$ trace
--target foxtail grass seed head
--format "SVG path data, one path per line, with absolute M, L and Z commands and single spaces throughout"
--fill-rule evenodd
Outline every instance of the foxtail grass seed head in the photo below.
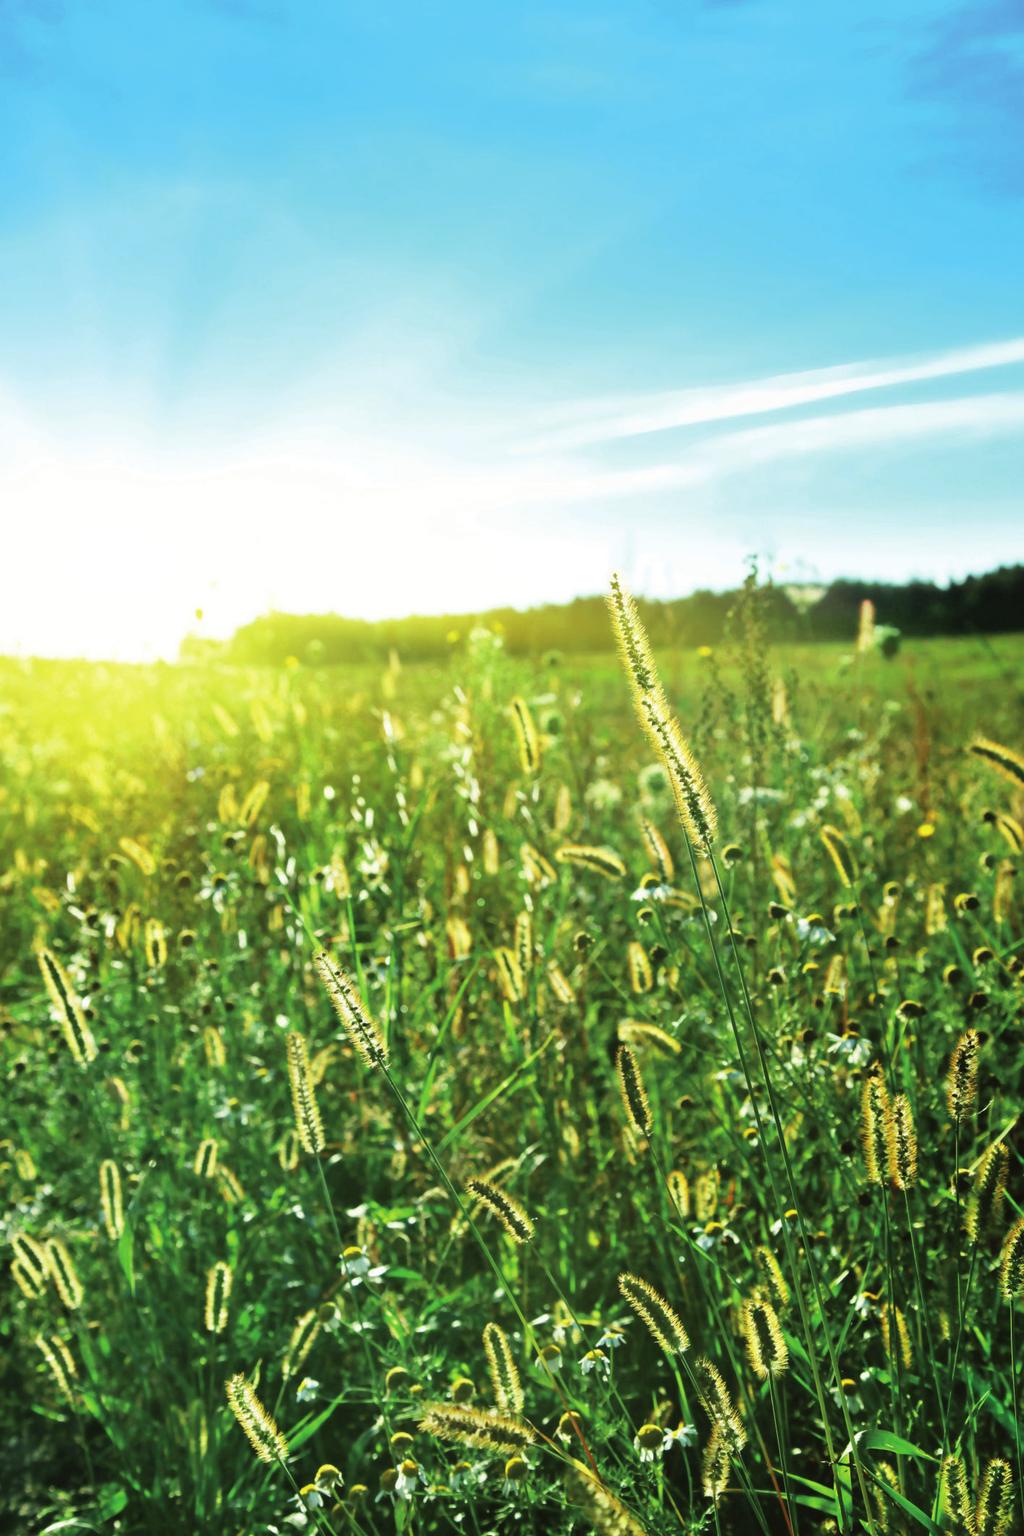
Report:
M 885 1130 L 889 1175 L 895 1188 L 902 1191 L 908 1189 L 917 1181 L 917 1141 L 912 1109 L 907 1095 L 900 1093 L 893 1099 L 885 1124 Z
M 890 1308 L 889 1303 L 883 1303 L 880 1316 L 883 1344 L 886 1355 L 890 1361 L 894 1360 L 897 1348 L 904 1370 L 910 1370 L 913 1362 L 913 1355 L 910 1337 L 904 1313 L 897 1307 Z
M 1013 904 L 1013 892 L 1017 869 L 1016 863 L 1010 859 L 1002 859 L 999 864 L 993 888 L 992 903 L 993 923 L 1000 928 L 1010 917 Z
M 10 1266 L 10 1274 L 13 1281 L 24 1296 L 30 1300 L 39 1300 L 45 1292 L 45 1280 L 40 1278 L 19 1261 L 15 1260 Z
M 287 1064 L 296 1128 L 304 1150 L 309 1154 L 316 1155 L 324 1149 L 325 1139 L 312 1076 L 305 1037 L 297 1031 L 292 1031 L 287 1035 L 286 1044 Z
M 662 698 L 661 686 L 646 632 L 634 599 L 622 583 L 617 574 L 612 574 L 608 604 L 613 632 L 623 665 L 638 707 L 641 698 L 650 695 Z
M 877 1185 L 884 1183 L 888 1167 L 888 1148 L 886 1130 L 891 1111 L 889 1096 L 883 1077 L 879 1071 L 873 1071 L 864 1080 L 861 1095 L 860 1133 L 868 1182 Z
M 943 1460 L 940 1478 L 940 1496 L 941 1510 L 956 1530 L 973 1535 L 974 1513 L 970 1492 L 966 1467 L 963 1456 L 959 1454 L 949 1454 Z
M 628 969 L 631 989 L 634 994 L 645 994 L 653 988 L 653 973 L 649 957 L 641 944 L 636 941 L 630 941 L 627 948 Z
M 512 948 L 501 946 L 494 950 L 494 959 L 502 995 L 507 1002 L 514 1004 L 523 1001 L 526 995 L 526 985 L 519 957 Z
M 977 736 L 970 744 L 968 750 L 975 756 L 987 764 L 1019 790 L 1024 786 L 1024 757 L 1013 750 L 982 736 Z
M 81 1067 L 85 1067 L 95 1060 L 98 1053 L 96 1044 L 80 1003 L 62 965 L 50 949 L 41 946 L 36 953 L 41 974 L 52 1005 L 58 1016 L 67 1045 L 76 1063 Z
M 649 1137 L 653 1124 L 651 1109 L 635 1054 L 628 1045 L 619 1044 L 616 1056 L 616 1062 L 623 1105 L 630 1124 L 637 1135 L 644 1138 Z
M 49 1273 L 49 1259 L 44 1245 L 26 1233 L 14 1233 L 9 1241 L 15 1254 L 15 1260 L 38 1288 L 42 1288 Z
M 626 873 L 626 866 L 618 855 L 610 848 L 576 844 L 564 844 L 556 850 L 555 857 L 558 863 L 586 869 L 612 880 L 622 879 Z
M 717 1424 L 713 1424 L 702 1457 L 702 1489 L 705 1497 L 717 1505 L 727 1488 L 732 1464 L 728 1438 L 720 1430 Z
M 467 1404 L 437 1402 L 426 1405 L 418 1427 L 422 1432 L 442 1441 L 466 1445 L 475 1449 L 490 1450 L 508 1455 L 519 1453 L 535 1441 L 535 1433 L 529 1424 L 513 1415 L 495 1410 L 477 1408 Z
M 193 1169 L 196 1176 L 202 1178 L 213 1178 L 217 1171 L 218 1153 L 218 1144 L 214 1138 L 206 1138 L 200 1142 L 194 1158 Z
M 122 1186 L 119 1170 L 115 1162 L 109 1159 L 101 1162 L 99 1170 L 99 1179 L 103 1222 L 110 1241 L 117 1241 L 123 1233 L 124 1225 Z
M 979 1043 L 979 1037 L 975 1028 L 968 1028 L 959 1038 L 951 1055 L 946 1082 L 947 1106 L 950 1118 L 957 1122 L 969 1113 L 977 1098 Z
M 746 1444 L 747 1434 L 724 1380 L 714 1363 L 708 1357 L 701 1357 L 695 1364 L 695 1375 L 699 1390 L 701 1403 L 713 1427 L 718 1430 L 731 1454 L 736 1454 Z
M 929 938 L 946 929 L 948 922 L 946 908 L 946 886 L 939 882 L 934 882 L 929 886 L 926 900 L 925 931 Z
M 687 1220 L 690 1215 L 691 1204 L 689 1184 L 685 1174 L 680 1170 L 671 1170 L 668 1175 L 666 1181 L 669 1195 L 674 1209 L 680 1220 Z
M 480 1204 L 493 1214 L 510 1238 L 518 1244 L 529 1242 L 535 1235 L 534 1224 L 521 1204 L 513 1197 L 490 1181 L 480 1177 L 472 1177 L 466 1181 L 466 1190 Z
M 75 1383 L 77 1372 L 74 1360 L 66 1343 L 58 1334 L 47 1337 L 37 1334 L 34 1341 L 45 1361 L 62 1396 L 73 1406 L 75 1399 Z
M 790 1289 L 775 1255 L 766 1245 L 759 1245 L 754 1252 L 754 1258 L 761 1280 L 761 1293 L 769 1295 L 777 1309 L 784 1310 L 790 1304 Z
M 282 1375 L 285 1380 L 289 1380 L 301 1370 L 305 1363 L 321 1330 L 323 1320 L 320 1309 L 314 1308 L 306 1311 L 298 1319 L 291 1333 L 282 1367 Z
M 321 951 L 315 958 L 316 968 L 342 1026 L 358 1053 L 369 1067 L 386 1067 L 388 1056 L 387 1047 L 378 1025 L 367 1009 L 353 979 L 334 958 Z
M 1012 1301 L 1019 1297 L 1024 1289 L 1024 1215 L 1016 1220 L 1007 1233 L 1002 1246 L 1000 1257 L 1000 1288 L 1005 1300 Z
M 70 1311 L 79 1310 L 83 1299 L 83 1290 L 74 1264 L 66 1246 L 61 1239 L 54 1237 L 49 1240 L 46 1246 L 49 1273 L 62 1303 Z
M 826 824 L 820 828 L 820 838 L 835 868 L 844 887 L 850 888 L 856 881 L 857 876 L 856 867 L 851 852 L 844 836 L 834 825 Z
M 661 760 L 667 773 L 681 824 L 694 850 L 705 855 L 714 842 L 717 831 L 717 814 L 701 770 L 676 721 L 662 701 L 651 695 L 644 695 L 640 705 L 641 721 L 651 743 Z
M 515 926 L 515 952 L 519 962 L 520 970 L 525 979 L 532 971 L 534 959 L 534 940 L 532 914 L 525 909 L 516 915 Z
M 577 998 L 573 986 L 556 961 L 552 959 L 548 963 L 546 973 L 549 986 L 556 1001 L 563 1007 L 574 1007 L 577 1003 Z
M 976 1505 L 974 1526 L 975 1536 L 1007 1536 L 1013 1522 L 1014 1508 L 1013 1478 L 1009 1461 L 996 1457 L 988 1459 L 981 1478 Z
M 232 1289 L 233 1275 L 231 1267 L 226 1262 L 218 1261 L 211 1266 L 207 1275 L 204 1321 L 206 1331 L 213 1334 L 221 1333 L 226 1329 L 228 1318 L 228 1305 Z
M 484 1327 L 482 1339 L 495 1401 L 500 1410 L 518 1415 L 523 1412 L 524 1396 L 519 1373 L 506 1334 L 497 1324 L 490 1322 Z
M 528 776 L 534 776 L 539 772 L 541 761 L 541 752 L 540 741 L 532 714 L 525 700 L 518 696 L 512 699 L 509 706 L 514 728 L 521 771 Z
M 647 1329 L 661 1349 L 669 1356 L 686 1353 L 690 1346 L 689 1337 L 681 1320 L 672 1306 L 647 1280 L 625 1271 L 618 1278 L 619 1290 L 627 1303 Z
M 230 1408 L 258 1458 L 265 1463 L 284 1462 L 288 1455 L 288 1443 L 272 1416 L 264 1407 L 251 1383 L 239 1372 L 226 1382 L 226 1396 Z
M 596 1536 L 647 1536 L 646 1531 L 617 1496 L 586 1466 L 574 1458 L 570 1458 L 566 1473 L 567 1498 L 580 1512 Z
M 669 848 L 657 826 L 649 818 L 643 817 L 640 824 L 642 836 L 647 850 L 663 884 L 671 886 L 675 873 L 674 862 Z
M 750 1361 L 755 1373 L 761 1380 L 782 1375 L 789 1366 L 788 1349 L 774 1307 L 764 1298 L 753 1298 L 744 1303 L 743 1314 L 744 1334 Z
M 969 1238 L 976 1243 L 988 1232 L 998 1227 L 1005 1198 L 1009 1167 L 1009 1154 L 1004 1141 L 989 1147 L 979 1161 L 965 1213 L 965 1227 Z

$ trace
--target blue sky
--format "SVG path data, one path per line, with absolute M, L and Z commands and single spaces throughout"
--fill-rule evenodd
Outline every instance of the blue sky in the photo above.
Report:
M 657 595 L 736 583 L 752 551 L 784 579 L 845 574 L 948 577 L 1024 556 L 1020 495 L 1024 465 L 1024 15 L 1015 1 L 878 0 L 584 3 L 332 3 L 1 0 L 0 42 L 0 491 L 7 555 L 0 577 L 0 648 L 136 656 L 171 654 L 198 606 L 218 633 L 270 606 L 375 615 L 554 600 L 601 588 L 612 565 Z

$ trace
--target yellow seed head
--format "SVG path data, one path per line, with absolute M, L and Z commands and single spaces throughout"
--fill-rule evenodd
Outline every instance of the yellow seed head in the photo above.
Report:
M 262 1462 L 285 1461 L 288 1455 L 288 1444 L 273 1418 L 264 1407 L 251 1383 L 239 1372 L 226 1382 L 226 1396 L 230 1408 L 257 1456 Z
M 620 1043 L 617 1051 L 616 1060 L 622 1101 L 628 1120 L 638 1136 L 646 1138 L 650 1134 L 653 1124 L 652 1114 L 636 1056 L 629 1046 Z
M 671 885 L 675 873 L 674 862 L 667 844 L 660 831 L 650 819 L 643 817 L 640 824 L 641 833 L 648 852 L 663 884 Z
M 577 1003 L 576 994 L 570 982 L 554 959 L 548 962 L 546 975 L 552 992 L 558 1003 L 565 1007 L 574 1007 Z
M 26 1233 L 15 1233 L 10 1240 L 17 1262 L 36 1287 L 41 1289 L 49 1273 L 49 1260 L 44 1246 Z
M 1014 1509 L 1013 1478 L 1009 1462 L 1002 1458 L 989 1458 L 982 1475 L 975 1511 L 975 1536 L 1007 1536 L 1013 1522 Z
M 646 1528 L 639 1523 L 617 1496 L 585 1465 L 574 1458 L 569 1458 L 566 1473 L 567 1492 L 570 1503 L 578 1509 L 597 1536 L 647 1536 Z
M 974 1514 L 970 1494 L 966 1467 L 962 1455 L 949 1453 L 942 1463 L 940 1489 L 942 1512 L 956 1528 L 966 1532 L 973 1532 Z
M 962 1034 L 952 1052 L 946 1082 L 947 1107 L 951 1119 L 960 1120 L 970 1111 L 977 1097 L 979 1038 L 976 1029 L 970 1028 Z
M 590 870 L 610 879 L 622 879 L 626 873 L 626 868 L 620 857 L 610 848 L 576 844 L 563 844 L 556 852 L 555 857 L 557 862 Z
M 211 1138 L 205 1138 L 198 1146 L 194 1160 L 193 1167 L 196 1176 L 202 1178 L 212 1178 L 217 1171 L 218 1147 L 217 1141 Z
M 316 956 L 315 965 L 341 1024 L 356 1050 L 368 1066 L 386 1066 L 388 1056 L 387 1047 L 378 1025 L 367 1009 L 352 978 L 334 958 L 322 951 Z
M 282 1366 L 282 1375 L 286 1381 L 297 1373 L 304 1365 L 321 1330 L 322 1318 L 320 1309 L 314 1308 L 303 1313 L 298 1319 L 292 1331 Z
M 759 1378 L 764 1381 L 770 1376 L 777 1377 L 785 1372 L 789 1364 L 788 1349 L 774 1307 L 764 1298 L 754 1298 L 745 1302 L 743 1310 L 744 1333 L 751 1365 Z
M 287 1064 L 297 1133 L 304 1149 L 308 1154 L 315 1155 L 322 1151 L 325 1145 L 324 1133 L 314 1087 L 305 1037 L 297 1031 L 290 1031 L 286 1040 Z
M 671 1170 L 666 1181 L 669 1195 L 675 1210 L 681 1220 L 689 1219 L 691 1205 L 689 1184 L 685 1174 L 680 1170 Z
M 79 1067 L 85 1067 L 95 1060 L 98 1053 L 94 1038 L 84 1015 L 81 1005 L 61 964 L 49 948 L 41 947 L 36 953 L 42 977 L 52 1004 L 59 1018 L 68 1048 Z
M 494 952 L 494 959 L 497 970 L 500 989 L 505 1000 L 510 1003 L 519 1003 L 525 998 L 526 988 L 520 960 L 515 951 L 505 946 L 500 946 Z
M 228 1304 L 232 1290 L 233 1274 L 231 1268 L 227 1263 L 218 1261 L 208 1270 L 206 1290 L 204 1322 L 207 1331 L 216 1334 L 223 1332 L 227 1325 L 228 1315 Z
M 524 1402 L 524 1395 L 518 1370 L 506 1334 L 498 1325 L 492 1322 L 487 1324 L 483 1331 L 483 1344 L 496 1403 L 500 1410 L 518 1415 L 522 1413 Z
M 534 941 L 532 915 L 525 909 L 517 915 L 515 922 L 515 952 L 518 959 L 521 973 L 525 978 L 532 971 L 534 959 Z
M 843 885 L 848 888 L 855 883 L 857 876 L 856 866 L 846 840 L 841 832 L 832 824 L 824 824 L 820 830 L 821 840 L 833 863 Z
M 681 1320 L 672 1306 L 648 1281 L 627 1271 L 619 1275 L 618 1285 L 623 1298 L 649 1331 L 661 1349 L 669 1356 L 686 1353 L 690 1346 L 689 1337 Z
M 714 841 L 717 830 L 717 814 L 701 770 L 675 719 L 663 701 L 652 695 L 645 695 L 640 704 L 640 719 L 650 741 L 666 769 L 681 824 L 693 848 L 700 853 L 706 853 Z
M 889 1175 L 895 1188 L 902 1191 L 911 1187 L 917 1179 L 917 1142 L 912 1110 L 907 1096 L 901 1093 L 892 1101 L 885 1124 L 885 1130 Z
M 69 1310 L 76 1310 L 82 1305 L 83 1291 L 76 1269 L 66 1246 L 60 1238 L 50 1238 L 46 1246 L 49 1273 L 63 1305 Z
M 998 1226 L 1005 1197 L 1009 1166 L 1009 1157 L 1005 1143 L 1000 1142 L 989 1147 L 983 1155 L 977 1167 L 974 1183 L 965 1211 L 965 1227 L 970 1240 L 977 1242 L 988 1231 Z
M 1018 753 L 987 738 L 978 735 L 970 744 L 968 750 L 975 756 L 986 763 L 1019 790 L 1024 784 L 1024 759 Z
M 122 1234 L 124 1227 L 122 1188 L 120 1174 L 116 1163 L 111 1160 L 105 1160 L 100 1164 L 99 1175 L 102 1213 L 105 1228 L 111 1241 L 117 1241 Z
M 717 1424 L 713 1423 L 708 1441 L 702 1456 L 702 1488 L 705 1496 L 716 1505 L 726 1490 L 731 1469 L 731 1456 L 728 1438 L 722 1433 Z
M 506 1192 L 490 1181 L 480 1177 L 472 1177 L 466 1181 L 466 1189 L 477 1201 L 494 1215 L 511 1239 L 520 1244 L 530 1241 L 535 1233 L 534 1224 L 520 1203 Z
M 642 945 L 636 941 L 629 941 L 627 952 L 630 986 L 635 995 L 649 992 L 653 985 L 653 974 L 649 958 Z
M 1024 1216 L 1016 1220 L 1007 1233 L 1003 1243 L 1000 1258 L 1000 1288 L 1005 1299 L 1011 1301 L 1019 1297 L 1024 1289 Z
M 494 1450 L 509 1455 L 518 1453 L 535 1441 L 535 1433 L 528 1423 L 509 1414 L 494 1410 L 476 1408 L 466 1404 L 436 1402 L 426 1405 L 419 1426 L 421 1431 L 443 1441 L 467 1445 L 474 1448 Z
M 514 728 L 521 770 L 525 775 L 532 776 L 539 771 L 541 760 L 540 742 L 532 714 L 524 699 L 517 696 L 509 703 Z
M 783 1311 L 790 1303 L 790 1290 L 774 1253 L 767 1246 L 761 1245 L 755 1249 L 754 1258 L 761 1277 L 763 1289 L 771 1294 L 778 1309 Z
M 888 1093 L 881 1072 L 871 1072 L 864 1082 L 861 1095 L 861 1137 L 868 1182 L 881 1185 L 885 1180 L 888 1164 L 886 1128 L 890 1115 L 890 1102 Z
M 705 1356 L 696 1361 L 695 1374 L 700 1394 L 701 1403 L 713 1426 L 719 1432 L 731 1454 L 735 1454 L 746 1444 L 747 1434 L 724 1381 L 716 1366 Z
M 913 1357 L 909 1332 L 903 1312 L 897 1306 L 891 1309 L 886 1302 L 882 1307 L 880 1317 L 884 1350 L 889 1359 L 893 1361 L 897 1345 L 904 1370 L 908 1370 L 912 1367 Z M 895 1339 L 893 1335 L 893 1322 L 895 1322 Z
M 52 1335 L 47 1338 L 40 1334 L 36 1336 L 34 1341 L 49 1368 L 59 1390 L 69 1403 L 74 1404 L 75 1394 L 74 1384 L 77 1374 L 75 1363 L 66 1342 L 58 1335 Z

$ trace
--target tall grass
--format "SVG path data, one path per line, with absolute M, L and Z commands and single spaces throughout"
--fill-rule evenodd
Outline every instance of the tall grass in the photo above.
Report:
M 621 586 L 611 606 L 624 663 L 517 665 L 492 635 L 474 634 L 444 669 L 331 674 L 0 664 L 0 858 L 5 1304 L 0 1314 L 0 1510 L 17 1530 L 153 1531 L 494 1532 L 1008 1532 L 1020 1523 L 1019 1347 L 1024 1248 L 1019 1135 L 1022 928 L 1012 881 L 1024 846 L 1019 707 L 970 643 L 913 649 L 889 664 L 867 649 L 768 655 L 754 585 L 746 588 L 726 648 L 705 656 L 652 655 Z

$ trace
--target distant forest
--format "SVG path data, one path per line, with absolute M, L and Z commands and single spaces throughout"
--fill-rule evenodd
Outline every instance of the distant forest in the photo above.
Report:
M 289 656 L 314 665 L 380 661 L 393 649 L 406 661 L 435 659 L 448 654 L 480 626 L 499 632 L 509 653 L 523 655 L 557 652 L 603 652 L 611 645 L 604 599 L 598 596 L 524 610 L 501 608 L 475 614 L 425 616 L 370 622 L 335 615 L 295 615 L 273 612 L 242 626 L 218 650 L 221 659 L 240 664 L 283 664 Z M 760 614 L 770 639 L 781 640 L 855 640 L 860 606 L 865 597 L 875 604 L 876 623 L 895 628 L 908 637 L 1010 632 L 1024 629 L 1024 565 L 1016 564 L 942 587 L 921 580 L 899 585 L 841 579 L 826 587 L 768 585 L 761 589 Z M 639 601 L 654 644 L 686 646 L 720 642 L 738 593 L 701 591 L 670 601 Z M 209 653 L 209 643 L 190 636 L 182 645 L 182 659 Z

